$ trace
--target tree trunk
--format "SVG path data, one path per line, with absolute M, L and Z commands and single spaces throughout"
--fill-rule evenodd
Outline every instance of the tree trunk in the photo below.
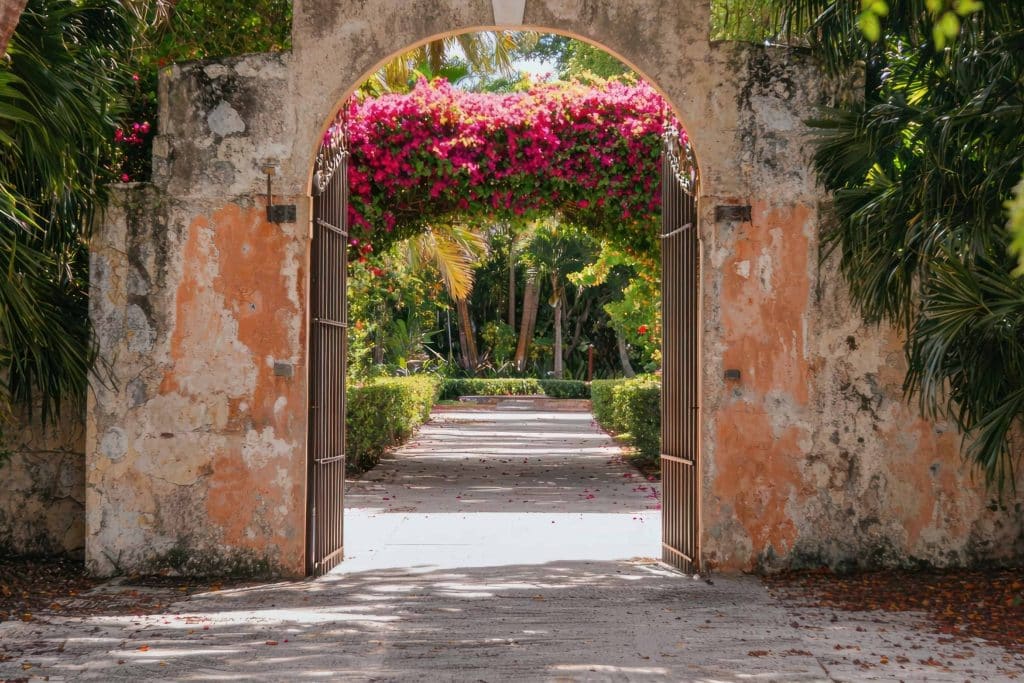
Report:
M 624 375 L 628 378 L 633 378 L 635 373 L 630 363 L 626 341 L 621 331 L 616 330 L 617 343 L 620 361 Z
M 592 299 L 587 297 L 583 311 L 576 319 L 573 336 L 569 345 L 570 350 L 574 349 L 578 347 L 582 332 L 582 328 L 588 318 L 591 307 Z
M 508 323 L 511 328 L 515 330 L 516 320 L 516 279 L 515 256 L 515 243 L 514 240 L 510 243 L 509 260 L 508 301 Z
M 525 369 L 530 344 L 533 337 L 536 321 L 539 302 L 539 284 L 538 277 L 531 275 L 527 281 L 523 296 L 523 307 L 520 322 L 520 332 L 515 357 L 515 365 L 520 372 Z
M 456 304 L 459 320 L 458 324 L 460 340 L 460 345 L 463 367 L 466 371 L 474 371 L 478 363 L 478 359 L 474 333 L 470 316 L 467 299 L 456 299 Z
M 3 57 L 6 53 L 9 42 L 20 20 L 20 18 L 27 4 L 27 0 L 0 0 L 0 57 Z
M 555 290 L 554 298 L 555 302 L 554 307 L 554 379 L 562 379 L 564 372 L 564 363 L 562 345 L 562 297 L 553 278 L 552 284 Z

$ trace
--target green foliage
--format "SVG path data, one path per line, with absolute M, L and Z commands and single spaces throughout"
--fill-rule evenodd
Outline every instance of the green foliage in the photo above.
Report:
M 503 31 L 480 31 L 448 36 L 434 40 L 392 59 L 360 87 L 361 94 L 377 97 L 387 93 L 409 92 L 420 78 L 430 80 L 440 77 L 451 83 L 479 91 L 505 91 L 515 89 L 519 78 L 514 69 L 513 58 L 522 51 L 527 51 L 537 42 L 538 34 L 531 32 Z
M 630 379 L 596 380 L 591 383 L 591 394 L 592 408 L 596 421 L 609 431 L 627 434 L 641 457 L 656 463 L 660 456 L 661 402 L 661 384 L 656 378 L 646 376 Z
M 612 242 L 603 241 L 598 257 L 581 270 L 568 276 L 570 281 L 587 288 L 610 284 L 615 292 L 622 294 L 603 306 L 613 328 L 619 330 L 629 343 L 642 350 L 642 361 L 645 366 L 658 366 L 661 359 L 661 290 L 660 273 L 656 257 L 642 258 L 628 253 Z
M 590 384 L 592 411 L 597 421 L 606 429 L 613 432 L 620 432 L 627 431 L 625 425 L 618 420 L 613 405 L 614 394 L 615 388 L 628 380 L 622 379 L 608 379 L 604 380 L 593 380 Z
M 919 400 L 923 415 L 953 420 L 964 436 L 965 453 L 1000 490 L 1010 480 L 1021 453 L 1012 449 L 1011 437 L 1024 415 L 1024 315 L 1024 283 L 1015 279 L 1004 209 L 1024 165 L 1024 100 L 1020 85 L 1024 80 L 1024 3 L 987 1 L 983 12 L 958 16 L 956 40 L 937 40 L 936 25 L 953 26 L 947 17 L 955 8 L 949 2 L 890 2 L 887 15 L 880 19 L 878 40 L 862 34 L 859 4 L 836 0 L 787 0 L 791 26 L 803 28 L 814 52 L 833 73 L 842 75 L 864 70 L 864 94 L 813 122 L 819 132 L 815 163 L 821 183 L 833 193 L 836 220 L 823 237 L 826 256 L 836 253 L 852 299 L 868 322 L 889 322 L 905 335 L 908 366 L 904 390 Z
M 346 439 L 347 469 L 354 472 L 365 471 L 376 465 L 383 453 L 407 440 L 416 428 L 428 419 L 431 409 L 438 398 L 441 382 L 437 377 L 430 375 L 418 375 L 409 377 L 377 379 L 362 385 L 353 384 L 347 388 Z
M 627 76 L 635 76 L 628 66 L 604 50 L 589 43 L 557 34 L 540 34 L 532 44 L 526 44 L 515 51 L 518 56 L 527 59 L 533 59 L 552 64 L 559 78 L 566 80 L 579 80 L 583 82 Z
M 85 245 L 92 221 L 106 200 L 105 183 L 111 178 L 105 164 L 122 102 L 119 92 L 129 80 L 121 58 L 132 43 L 135 22 L 118 1 L 110 0 L 30 0 L 11 42 L 6 60 L 0 60 L 0 184 L 0 260 L 6 272 L 0 284 L 0 411 L 7 412 L 14 404 L 30 410 L 38 405 L 43 419 L 55 417 L 66 400 L 79 410 L 84 404 L 87 374 L 95 358 L 87 314 L 88 262 Z
M 1006 206 L 1009 218 L 1008 225 L 1012 239 L 1009 248 L 1011 255 L 1016 255 L 1018 259 L 1018 267 L 1013 273 L 1018 276 L 1024 275 L 1024 177 L 1022 177 L 1015 190 L 1014 198 L 1007 201 Z
M 553 398 L 578 399 L 585 399 L 589 398 L 589 387 L 587 383 L 577 380 L 547 379 L 539 380 L 542 392 L 547 396 Z
M 761 0 L 711 0 L 711 36 L 713 40 L 733 40 L 757 43 L 774 42 L 778 31 L 779 9 L 776 2 Z
M 409 360 L 422 353 L 427 342 L 436 332 L 426 332 L 420 328 L 420 324 L 414 316 L 407 320 L 399 318 L 392 321 L 390 327 L 386 343 L 388 355 L 393 363 L 400 368 L 407 369 Z
M 504 321 L 490 321 L 485 324 L 481 335 L 490 350 L 494 362 L 499 365 L 503 365 L 511 361 L 515 352 L 517 337 L 516 331 Z
M 636 378 L 624 381 L 613 390 L 612 408 L 618 422 L 624 425 L 640 456 L 645 459 L 657 462 L 660 456 L 661 396 L 661 383 L 652 379 Z
M 262 52 L 271 52 L 291 49 L 292 1 L 287 0 L 178 0 L 173 3 L 151 3 L 150 29 L 147 34 L 148 46 L 140 55 L 140 67 L 161 67 L 174 62 L 197 60 Z
M 461 396 L 498 396 L 521 395 L 543 395 L 553 398 L 563 398 L 584 399 L 589 397 L 590 391 L 587 383 L 574 380 L 556 380 L 525 378 L 501 378 L 493 379 L 471 378 L 451 378 L 444 380 L 441 391 L 441 398 L 445 400 L 457 399 Z
M 982 10 L 985 3 L 978 0 L 815 0 L 711 0 L 712 40 L 734 40 L 758 43 L 795 43 L 815 46 L 829 65 L 834 67 L 849 59 L 867 44 L 879 42 L 893 35 L 893 30 L 913 30 L 920 39 L 930 39 L 935 49 L 941 50 L 957 39 L 964 19 Z

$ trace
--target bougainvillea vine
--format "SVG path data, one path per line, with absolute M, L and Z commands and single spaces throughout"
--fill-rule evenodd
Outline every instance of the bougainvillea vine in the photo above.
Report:
M 440 80 L 420 83 L 409 93 L 351 102 L 339 117 L 349 128 L 350 233 L 364 243 L 374 242 L 379 247 L 421 231 L 426 225 L 453 216 L 498 219 L 530 218 L 553 213 L 638 252 L 656 253 L 660 199 L 659 164 L 665 127 L 673 126 L 686 138 L 665 100 L 647 84 L 611 81 L 600 86 L 569 83 L 537 85 L 525 91 L 506 94 L 469 93 Z

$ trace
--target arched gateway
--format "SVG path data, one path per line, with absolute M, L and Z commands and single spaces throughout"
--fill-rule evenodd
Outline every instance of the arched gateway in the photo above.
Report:
M 293 575 L 328 566 L 333 537 L 318 558 L 306 505 L 320 480 L 306 461 L 317 436 L 310 431 L 311 375 L 329 367 L 309 355 L 313 317 L 337 321 L 320 308 L 309 277 L 319 245 L 314 226 L 313 171 L 320 140 L 340 102 L 371 72 L 395 53 L 442 34 L 497 26 L 537 28 L 591 40 L 624 59 L 661 90 L 686 126 L 701 165 L 695 229 L 672 234 L 692 236 L 675 271 L 666 248 L 665 300 L 680 302 L 681 320 L 699 332 L 666 346 L 680 350 L 676 367 L 665 366 L 666 393 L 691 381 L 700 419 L 685 395 L 665 420 L 667 441 L 692 435 L 694 443 L 668 455 L 666 488 L 676 465 L 689 473 L 677 507 L 665 510 L 669 560 L 689 551 L 695 563 L 729 569 L 820 562 L 924 560 L 945 563 L 1012 553 L 1020 528 L 984 506 L 984 495 L 958 465 L 955 436 L 917 419 L 900 403 L 901 355 L 898 343 L 887 331 L 863 327 L 846 307 L 834 268 L 817 260 L 821 194 L 812 180 L 804 120 L 813 114 L 822 92 L 817 69 L 796 51 L 709 41 L 708 3 L 668 3 L 657 0 L 515 0 L 329 2 L 295 1 L 292 52 L 171 67 L 160 79 L 160 134 L 155 142 L 153 186 L 122 188 L 92 242 L 92 313 L 101 352 L 117 382 L 96 385 L 88 409 L 86 555 L 91 571 L 106 573 L 170 563 L 195 571 L 270 567 Z M 688 310 L 682 300 L 698 286 L 703 294 Z M 317 199 L 316 215 L 331 224 Z

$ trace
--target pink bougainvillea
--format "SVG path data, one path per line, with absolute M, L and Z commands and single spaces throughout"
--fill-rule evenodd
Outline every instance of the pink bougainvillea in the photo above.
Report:
M 411 93 L 350 102 L 346 111 L 351 162 L 349 166 L 351 235 L 382 244 L 416 232 L 425 225 L 453 214 L 494 218 L 530 217 L 554 212 L 637 249 L 656 248 L 654 223 L 660 207 L 659 162 L 666 125 L 681 130 L 664 99 L 648 85 L 613 82 L 598 86 L 568 83 L 537 85 L 526 91 L 507 94 L 481 94 L 462 91 L 441 80 L 419 83 Z

